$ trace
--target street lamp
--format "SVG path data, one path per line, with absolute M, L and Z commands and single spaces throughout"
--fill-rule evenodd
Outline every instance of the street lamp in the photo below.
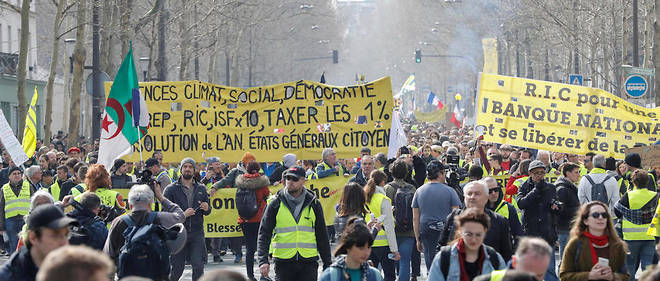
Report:
M 66 54 L 69 59 L 70 65 L 70 73 L 73 73 L 73 54 L 75 46 L 76 39 L 70 38 L 71 39 L 66 39 L 64 40 L 65 46 L 65 50 Z
M 139 60 L 139 64 L 141 69 L 143 73 L 143 81 L 148 81 L 147 74 L 149 68 L 150 58 L 148 57 L 140 57 Z

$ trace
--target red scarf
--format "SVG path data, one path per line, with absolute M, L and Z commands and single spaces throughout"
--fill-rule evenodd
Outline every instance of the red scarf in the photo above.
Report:
M 458 255 L 459 253 L 460 276 L 460 281 L 470 281 L 470 277 L 468 275 L 465 267 L 466 253 L 465 244 L 463 238 L 459 238 L 457 245 Z M 483 244 L 479 249 L 479 257 L 477 261 L 478 267 L 481 271 L 485 257 L 483 249 Z
M 607 246 L 609 240 L 608 239 L 607 234 L 605 234 L 601 236 L 595 236 L 587 231 L 583 231 L 582 235 L 588 238 L 590 242 L 589 244 L 590 246 L 592 261 L 594 265 L 598 263 L 598 257 L 595 251 L 594 246 L 595 245 L 601 247 Z

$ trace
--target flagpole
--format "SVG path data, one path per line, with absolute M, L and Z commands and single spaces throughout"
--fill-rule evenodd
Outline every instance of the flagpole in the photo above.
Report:
M 143 163 L 143 159 L 141 145 L 141 140 L 140 127 L 139 125 L 135 128 L 137 128 L 138 138 L 138 148 L 140 157 L 140 161 L 141 165 Z

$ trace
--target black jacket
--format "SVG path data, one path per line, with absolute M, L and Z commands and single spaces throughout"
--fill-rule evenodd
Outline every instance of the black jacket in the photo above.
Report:
M 169 185 L 165 188 L 164 195 L 167 199 L 176 204 L 185 212 L 186 209 L 191 208 L 196 209 L 195 215 L 186 218 L 184 225 L 188 233 L 204 233 L 204 221 L 203 216 L 209 215 L 211 212 L 211 206 L 206 188 L 195 180 L 193 180 L 193 205 L 189 206 L 187 198 L 182 188 L 187 188 L 183 185 L 181 177 L 179 180 Z M 209 208 L 207 212 L 200 208 L 200 202 L 205 202 L 209 204 Z
M 357 173 L 351 178 L 350 178 L 349 182 L 354 182 L 364 187 L 366 184 L 368 179 L 365 176 L 362 170 L 363 169 L 359 169 Z
M 38 270 L 31 257 L 30 252 L 27 246 L 23 246 L 18 250 L 13 253 L 9 260 L 4 263 L 0 268 L 0 280 L 23 281 L 35 281 Z
M 508 208 L 510 216 L 508 219 L 510 227 L 511 233 L 515 241 L 517 241 L 519 237 L 524 235 L 520 221 L 517 212 L 516 208 L 511 204 L 505 201 L 506 208 Z M 499 195 L 497 203 L 492 209 L 490 202 L 487 203 L 486 208 L 492 211 L 497 213 L 496 209 L 501 203 L 503 199 L 503 194 L 500 190 Z M 510 215 L 515 213 L 517 215 Z M 504 206 L 501 208 L 505 208 Z
M 270 264 L 268 257 L 271 240 L 273 236 L 276 223 L 276 217 L 280 207 L 282 201 L 292 214 L 293 207 L 288 205 L 281 197 L 284 189 L 278 191 L 274 198 L 267 206 L 261 221 L 258 237 L 258 244 L 257 248 L 258 264 Z M 315 234 L 316 238 L 317 250 L 322 261 L 324 270 L 332 264 L 330 247 L 322 207 L 320 202 L 312 191 L 305 189 L 304 194 L 305 197 L 302 209 L 304 210 L 307 206 L 311 206 L 316 216 Z M 315 261 L 319 258 L 316 257 L 308 259 L 301 257 L 298 253 L 290 260 L 302 261 L 306 260 Z M 275 258 L 276 262 L 279 259 Z
M 527 181 L 523 183 L 518 192 L 517 197 L 518 206 L 522 212 L 522 216 L 521 220 L 525 234 L 529 236 L 542 238 L 547 241 L 550 245 L 554 245 L 557 239 L 555 215 L 559 212 L 551 209 L 553 202 L 556 198 L 556 190 L 553 184 L 547 183 L 543 180 L 537 184 L 533 184 L 530 177 Z
M 85 245 L 92 248 L 97 250 L 102 251 L 106 240 L 108 235 L 108 229 L 103 221 L 93 213 L 89 210 L 79 209 L 76 206 L 74 210 L 67 214 L 67 216 L 77 219 L 80 225 L 88 226 L 89 233 L 88 234 L 90 239 L 89 243 Z
M 503 258 L 506 261 L 510 260 L 513 253 L 512 243 L 512 239 L 509 222 L 505 217 L 488 209 L 485 209 L 486 214 L 490 217 L 490 226 L 483 241 L 483 243 L 495 249 Z M 437 248 L 439 252 L 441 247 L 446 245 L 450 242 L 454 240 L 455 234 L 457 227 L 454 223 L 446 223 L 439 237 Z M 464 209 L 454 209 L 447 217 L 447 222 L 454 222 L 454 217 L 460 214 Z
M 577 187 L 566 178 L 564 176 L 560 176 L 555 183 L 557 195 L 557 199 L 561 204 L 561 206 L 557 222 L 557 230 L 568 231 L 570 230 L 572 221 L 580 206 L 577 191 L 578 193 Z
M 278 165 L 274 170 L 272 174 L 270 175 L 269 180 L 271 185 L 275 183 L 275 182 L 279 182 L 282 180 L 282 176 L 283 172 L 290 168 L 283 165 Z

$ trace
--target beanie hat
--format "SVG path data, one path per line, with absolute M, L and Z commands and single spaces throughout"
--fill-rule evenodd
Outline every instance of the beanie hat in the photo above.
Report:
M 289 153 L 290 154 L 285 154 L 283 157 L 283 165 L 288 168 L 288 167 L 292 167 L 295 166 L 297 158 L 295 154 Z
M 637 153 L 630 153 L 626 155 L 625 159 L 625 163 L 630 166 L 640 169 L 642 168 L 641 165 L 641 158 L 639 154 Z
M 18 170 L 22 175 L 23 171 L 19 168 L 21 167 L 15 166 L 11 166 L 13 167 L 9 168 L 8 175 L 9 175 L 14 171 Z
M 188 157 L 187 157 L 182 160 L 181 159 L 180 166 L 183 167 L 183 165 L 187 163 L 192 165 L 194 170 L 196 168 L 196 164 L 194 160 L 192 158 Z
M 116 159 L 113 164 L 112 169 L 111 167 L 111 172 L 113 172 L 117 171 L 120 167 L 126 163 L 125 160 L 121 159 Z
M 251 161 L 255 161 L 256 159 L 256 158 L 253 154 L 249 152 L 245 152 L 245 153 L 242 158 L 241 162 L 242 162 L 244 166 L 247 166 L 247 163 Z

